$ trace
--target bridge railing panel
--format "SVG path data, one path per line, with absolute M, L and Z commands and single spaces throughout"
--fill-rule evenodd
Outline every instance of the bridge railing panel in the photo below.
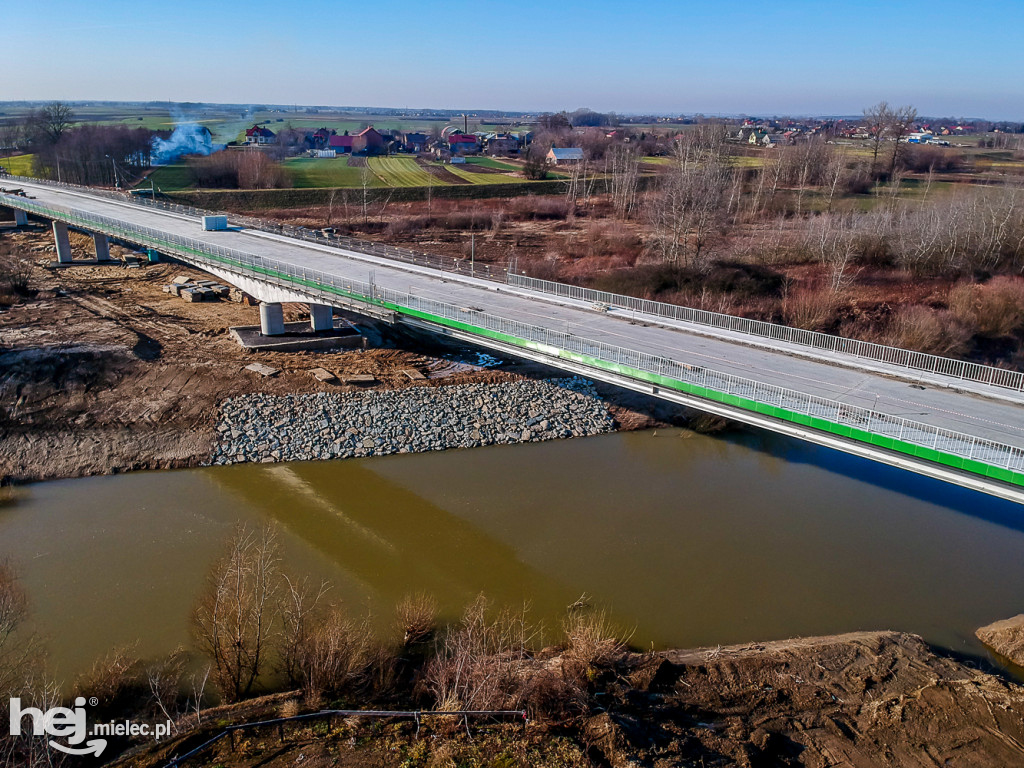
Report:
M 603 306 L 619 308 L 644 314 L 819 350 L 841 354 L 903 368 L 1024 392 L 1024 372 L 1010 370 L 853 339 L 815 332 L 772 323 L 670 304 L 545 280 L 509 272 L 508 284 L 533 291 Z

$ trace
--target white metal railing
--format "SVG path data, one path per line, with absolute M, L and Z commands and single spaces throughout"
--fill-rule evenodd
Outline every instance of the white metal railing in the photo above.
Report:
M 601 291 L 509 273 L 508 284 L 551 295 L 631 310 L 650 315 L 769 339 L 829 352 L 839 353 L 890 365 L 1018 391 L 1024 391 L 1024 372 L 1010 370 L 873 343 L 805 330 L 777 324 Z
M 974 436 L 777 386 L 582 337 L 422 297 L 248 253 L 74 209 L 55 208 L 16 196 L 4 195 L 4 204 L 174 254 L 188 261 L 286 287 L 328 304 L 340 297 L 388 307 L 400 313 L 425 316 L 426 320 L 461 324 L 474 334 L 533 349 L 553 358 L 578 356 L 583 363 L 612 369 L 635 379 L 650 374 L 697 387 L 714 393 L 730 395 L 842 426 L 1013 472 L 1024 472 L 1024 449 Z

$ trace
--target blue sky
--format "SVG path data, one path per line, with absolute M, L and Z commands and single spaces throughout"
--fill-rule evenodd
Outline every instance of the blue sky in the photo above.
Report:
M 1024 80 L 1020 56 L 1024 45 L 1024 0 L 998 2 L 871 0 L 843 3 L 794 0 L 703 2 L 649 0 L 645 3 L 518 0 L 500 3 L 458 0 L 383 3 L 351 2 L 288 3 L 277 0 L 222 2 L 127 0 L 0 0 L 3 59 L 7 73 L 0 87 L 0 100 L 37 99 L 152 100 L 554 110 L 586 106 L 600 111 L 677 113 L 854 114 L 881 100 L 915 105 L 922 114 L 1024 120 Z

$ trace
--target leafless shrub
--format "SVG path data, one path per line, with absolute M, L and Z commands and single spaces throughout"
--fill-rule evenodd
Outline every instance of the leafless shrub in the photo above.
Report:
M 309 578 L 294 579 L 285 574 L 282 577 L 284 582 L 279 607 L 282 626 L 280 634 L 278 660 L 280 672 L 289 685 L 300 685 L 303 680 L 302 665 L 306 647 L 309 643 L 319 617 L 318 613 L 323 599 L 330 587 L 326 581 L 314 586 Z
M 834 321 L 839 302 L 834 292 L 830 290 L 805 288 L 789 293 L 783 303 L 782 311 L 786 324 L 798 328 L 815 331 L 825 331 Z
M 489 602 L 482 594 L 467 607 L 458 625 L 450 628 L 439 642 L 437 653 L 425 669 L 425 684 L 440 710 L 478 709 L 510 709 L 519 706 L 522 697 L 521 676 L 528 657 L 530 645 L 536 631 L 527 621 L 526 608 L 516 612 L 507 608 L 489 617 Z
M 31 658 L 32 649 L 21 635 L 24 623 L 28 616 L 28 600 L 11 564 L 0 560 L 0 703 L 4 703 L 12 695 L 16 695 L 21 683 L 24 666 Z
M 1024 279 L 1003 276 L 994 278 L 985 285 L 959 283 L 951 289 L 948 299 L 949 308 L 954 317 L 966 326 L 974 327 L 980 335 L 994 338 L 1013 334 L 1024 328 Z
M 396 616 L 398 628 L 402 633 L 405 645 L 422 642 L 429 639 L 437 629 L 438 604 L 434 597 L 422 592 L 404 597 L 396 606 Z
M 278 578 L 278 548 L 274 531 L 269 528 L 256 532 L 241 526 L 232 538 L 226 553 L 214 566 L 208 578 L 206 587 L 193 613 L 192 630 L 197 644 L 213 661 L 214 680 L 223 699 L 228 702 L 234 702 L 250 694 L 266 665 L 273 625 L 273 612 L 279 587 Z
M 300 666 L 304 692 L 308 703 L 313 706 L 319 706 L 326 697 L 356 693 L 377 694 L 388 688 L 393 679 L 395 658 L 387 649 L 376 641 L 368 619 L 352 620 L 338 607 L 332 607 L 317 623 L 300 652 Z
M 134 653 L 134 647 L 116 648 L 95 662 L 89 672 L 79 678 L 75 684 L 75 695 L 90 698 L 96 698 L 105 712 L 120 711 L 136 703 L 143 698 L 148 687 L 144 679 L 144 667 L 141 661 Z
M 947 310 L 934 310 L 921 305 L 912 305 L 903 308 L 897 313 L 890 328 L 890 343 L 895 346 L 932 354 L 957 357 L 965 354 L 971 333 Z

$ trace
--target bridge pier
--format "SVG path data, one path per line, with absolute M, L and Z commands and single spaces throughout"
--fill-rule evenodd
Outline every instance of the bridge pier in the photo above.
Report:
M 109 248 L 109 242 L 108 237 L 104 234 L 97 233 L 93 235 L 96 258 L 96 262 L 106 262 L 111 260 Z
M 26 212 L 20 209 L 13 209 L 14 215 L 15 225 L 19 227 L 27 225 L 28 221 Z
M 262 335 L 267 336 L 283 335 L 285 333 L 282 304 L 276 303 L 261 302 L 259 306 L 261 331 Z
M 66 264 L 72 262 L 72 256 L 67 223 L 55 220 L 52 225 L 57 255 L 58 259 L 58 263 Z
M 310 316 L 310 324 L 313 331 L 321 331 L 333 329 L 333 306 L 311 303 L 309 304 Z

